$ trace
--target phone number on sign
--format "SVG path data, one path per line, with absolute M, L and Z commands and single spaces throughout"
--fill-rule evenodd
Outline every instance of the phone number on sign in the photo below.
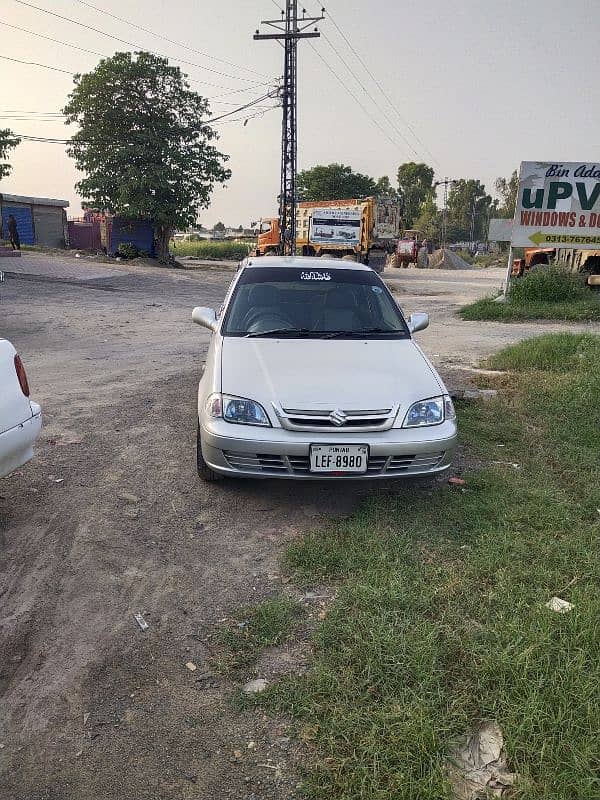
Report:
M 600 236 L 586 236 L 545 234 L 544 237 L 545 243 L 568 244 L 600 244 Z

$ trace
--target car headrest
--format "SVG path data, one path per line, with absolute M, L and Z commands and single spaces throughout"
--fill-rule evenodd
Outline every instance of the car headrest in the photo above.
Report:
M 280 291 L 278 288 L 268 284 L 259 284 L 251 287 L 248 297 L 248 302 L 250 306 L 277 306 L 280 302 Z
M 326 298 L 326 306 L 330 308 L 341 309 L 353 309 L 356 305 L 356 298 L 354 293 L 349 287 L 337 287 L 328 290 Z

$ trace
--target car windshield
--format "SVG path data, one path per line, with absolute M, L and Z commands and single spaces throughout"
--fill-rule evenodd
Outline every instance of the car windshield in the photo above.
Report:
M 308 338 L 368 338 L 372 339 L 408 338 L 409 332 L 401 313 L 388 290 L 377 275 L 369 270 L 335 268 L 257 267 L 252 266 L 244 270 L 234 290 L 221 331 L 224 336 Z

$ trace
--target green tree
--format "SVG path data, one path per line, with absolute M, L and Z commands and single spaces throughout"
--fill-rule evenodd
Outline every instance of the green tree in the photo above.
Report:
M 383 176 L 376 182 L 375 193 L 376 196 L 386 196 L 398 199 L 399 195 L 397 189 L 393 187 L 388 176 Z
M 502 218 L 513 218 L 518 194 L 519 180 L 518 172 L 515 170 L 509 179 L 501 177 L 497 178 L 495 184 L 495 188 L 500 198 L 500 202 L 497 208 L 498 215 Z
M 0 179 L 8 176 L 12 169 L 11 165 L 7 162 L 8 156 L 10 151 L 18 146 L 21 140 L 13 134 L 10 129 L 2 129 L 0 132 Z
M 225 232 L 226 228 L 226 227 L 222 221 L 219 221 L 214 225 L 213 230 L 215 232 Z
M 207 207 L 214 185 L 226 182 L 232 173 L 223 166 L 228 158 L 209 143 L 218 137 L 207 121 L 208 101 L 189 89 L 187 80 L 178 67 L 170 66 L 166 59 L 145 52 L 119 53 L 102 60 L 91 73 L 74 76 L 75 86 L 63 111 L 68 123 L 77 123 L 80 129 L 70 140 L 68 151 L 85 177 L 75 187 L 89 204 L 120 216 L 152 220 L 158 245 L 159 261 L 168 263 L 168 245 L 174 229 L 184 230 L 196 221 L 198 209 Z
M 414 229 L 422 232 L 425 237 L 431 242 L 440 243 L 442 236 L 442 213 L 438 208 L 434 199 L 430 198 L 422 204 L 420 213 L 417 219 L 413 223 Z
M 479 180 L 469 179 L 455 180 L 448 195 L 448 241 L 465 241 L 470 239 L 472 227 L 474 240 L 485 239 L 487 235 L 487 228 L 489 217 L 489 210 L 493 200 L 486 192 L 485 187 Z
M 399 193 L 403 207 L 404 227 L 411 228 L 419 216 L 424 205 L 427 201 L 434 198 L 436 192 L 433 185 L 434 169 L 423 163 L 407 162 L 399 166 L 397 174 Z
M 374 180 L 367 176 L 353 171 L 351 167 L 336 163 L 328 165 L 318 165 L 308 170 L 301 171 L 297 178 L 297 196 L 300 201 L 316 201 L 358 198 L 370 196 L 376 194 L 376 184 Z

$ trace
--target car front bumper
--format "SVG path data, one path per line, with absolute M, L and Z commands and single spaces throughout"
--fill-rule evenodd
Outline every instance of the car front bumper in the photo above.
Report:
M 235 477 L 273 477 L 310 480 L 357 480 L 432 475 L 442 473 L 450 468 L 457 443 L 457 429 L 454 421 L 446 421 L 440 425 L 417 429 L 394 429 L 378 432 L 297 432 L 279 428 L 265 428 L 233 425 L 222 420 L 211 421 L 201 425 L 202 454 L 207 465 L 216 472 Z M 311 444 L 350 444 L 369 445 L 369 458 L 367 471 L 361 474 L 311 473 L 309 456 Z

